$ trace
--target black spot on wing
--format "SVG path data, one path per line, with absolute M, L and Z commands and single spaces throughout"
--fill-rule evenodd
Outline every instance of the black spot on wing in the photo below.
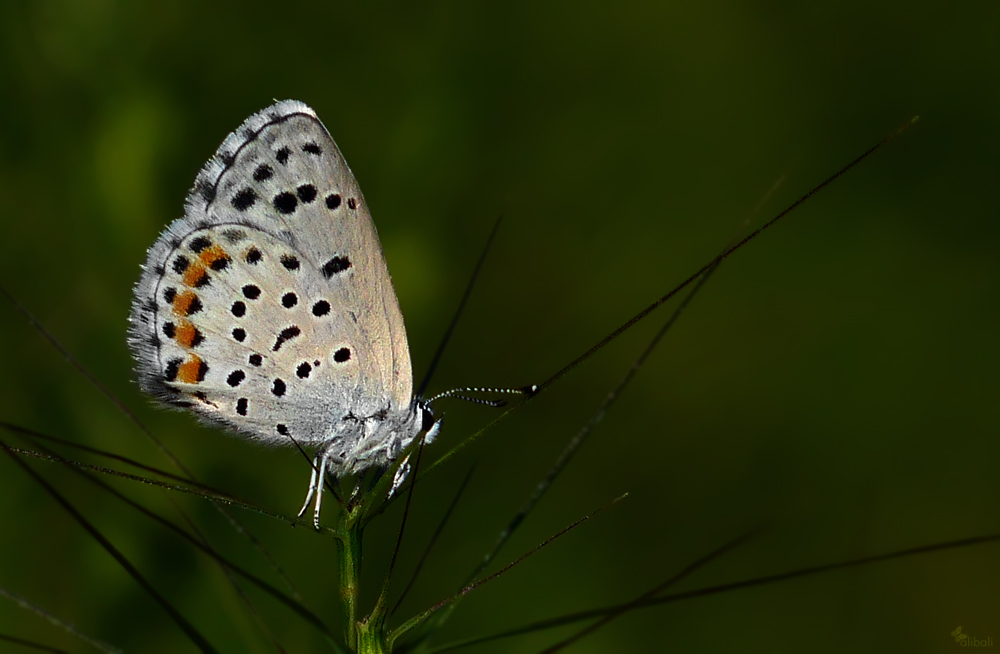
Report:
M 211 240 L 205 236 L 201 235 L 191 240 L 189 244 L 189 249 L 196 254 L 211 246 Z
M 239 211 L 245 211 L 254 205 L 257 199 L 257 193 L 251 188 L 248 187 L 241 190 L 234 195 L 231 202 L 232 206 Z
M 206 375 L 209 368 L 208 364 L 204 361 L 199 361 L 198 365 L 198 369 L 196 377 L 196 384 L 204 381 Z
M 295 195 L 289 192 L 283 192 L 276 195 L 273 199 L 272 203 L 276 210 L 283 214 L 290 214 L 294 212 L 297 206 L 298 200 Z
M 322 275 L 327 279 L 350 268 L 352 264 L 347 256 L 337 256 L 332 258 L 324 264 L 321 270 Z
M 176 378 L 181 364 L 183 360 L 180 358 L 172 358 L 167 363 L 164 373 L 164 377 L 167 382 L 173 382 Z
M 296 194 L 299 200 L 304 203 L 310 203 L 314 201 L 317 195 L 316 187 L 311 184 L 304 184 L 297 187 Z
M 260 164 L 255 170 L 253 174 L 253 179 L 258 182 L 264 181 L 271 178 L 273 175 L 273 170 L 268 164 Z
M 278 335 L 272 348 L 272 351 L 277 352 L 281 348 L 283 344 L 300 335 L 302 330 L 296 325 L 291 325 L 291 326 L 284 328 Z

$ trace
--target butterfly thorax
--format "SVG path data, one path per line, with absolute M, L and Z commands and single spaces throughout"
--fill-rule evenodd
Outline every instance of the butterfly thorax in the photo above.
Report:
M 366 416 L 361 416 L 350 413 L 333 424 L 325 438 L 320 458 L 326 461 L 328 468 L 334 475 L 353 474 L 370 467 L 384 466 L 395 460 L 403 450 L 423 431 L 430 431 L 435 423 L 433 415 L 427 406 L 414 399 L 404 411 L 397 411 L 387 408 Z

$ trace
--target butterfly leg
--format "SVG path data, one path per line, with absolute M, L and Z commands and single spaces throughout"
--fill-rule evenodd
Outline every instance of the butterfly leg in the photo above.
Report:
M 318 465 L 314 467 L 314 472 L 318 472 L 317 485 L 315 489 L 316 496 L 314 516 L 314 525 L 317 530 L 320 530 L 320 516 L 321 504 L 324 488 L 324 479 L 327 466 L 328 454 L 329 450 L 325 450 L 318 458 Z
M 312 471 L 306 498 L 302 507 L 296 517 L 302 517 L 305 513 L 311 503 L 317 491 L 318 486 L 322 483 L 320 476 L 320 472 L 322 465 L 321 456 L 317 454 L 317 457 L 313 460 Z

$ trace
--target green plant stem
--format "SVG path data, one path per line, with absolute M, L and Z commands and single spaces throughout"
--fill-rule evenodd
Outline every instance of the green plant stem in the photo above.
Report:
M 357 624 L 358 654 L 386 654 L 392 651 L 386 643 L 385 637 L 384 616 L 377 616 L 373 615 Z
M 346 642 L 349 650 L 358 654 L 386 654 L 391 651 L 386 641 L 385 626 L 385 588 L 371 615 L 359 619 L 359 608 L 358 604 L 363 535 L 365 523 L 364 517 L 375 494 L 369 492 L 362 500 L 355 503 L 353 498 L 341 507 L 336 531 L 338 547 L 339 590 L 344 612 Z
M 345 640 L 351 651 L 358 651 L 358 625 L 357 616 L 360 575 L 362 538 L 361 511 L 353 510 L 340 511 L 341 521 L 338 531 L 339 592 L 344 609 L 345 627 Z

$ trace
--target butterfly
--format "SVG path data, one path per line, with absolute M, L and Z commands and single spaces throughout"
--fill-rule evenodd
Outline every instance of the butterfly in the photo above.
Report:
M 440 426 L 427 404 L 415 398 L 407 336 L 378 235 L 360 188 L 332 137 L 312 109 L 299 101 L 281 101 L 255 114 L 229 135 L 198 175 L 186 201 L 184 216 L 169 224 L 149 250 L 133 296 L 128 338 L 142 390 L 166 405 L 189 410 L 204 420 L 262 444 L 316 449 L 308 492 L 300 516 L 315 496 L 314 522 L 318 528 L 325 471 L 340 476 L 391 463 L 422 431 L 432 438 Z

